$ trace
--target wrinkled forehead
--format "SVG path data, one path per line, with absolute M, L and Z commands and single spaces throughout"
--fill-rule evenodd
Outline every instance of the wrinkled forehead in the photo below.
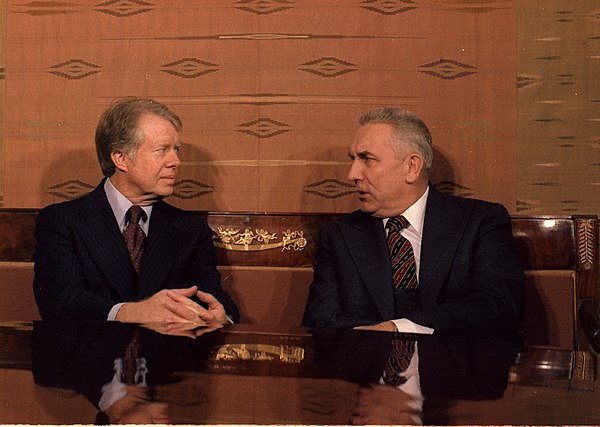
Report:
M 350 152 L 354 154 L 367 151 L 370 152 L 392 149 L 394 148 L 393 144 L 394 134 L 392 126 L 387 124 L 379 123 L 369 123 L 358 128 L 355 133 L 350 148 Z

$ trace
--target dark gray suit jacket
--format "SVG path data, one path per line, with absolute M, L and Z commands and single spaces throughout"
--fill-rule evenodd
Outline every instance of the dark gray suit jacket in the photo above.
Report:
M 216 268 L 217 261 L 216 252 L 211 239 L 212 232 L 207 223 L 197 215 L 181 210 L 161 201 L 154 204 L 145 246 L 142 270 L 139 280 L 132 266 L 127 248 L 105 193 L 103 182 L 88 195 L 78 199 L 49 206 L 43 209 L 37 217 L 35 236 L 36 240 L 33 289 L 40 314 L 44 320 L 69 319 L 105 320 L 111 308 L 117 303 L 142 300 L 163 289 L 181 288 L 196 285 L 202 290 L 215 296 L 224 306 L 228 315 L 235 321 L 239 321 L 239 312 L 234 302 L 221 286 L 219 273 Z
M 520 323 L 524 309 L 524 273 L 515 251 L 509 214 L 502 205 L 487 202 L 444 195 L 430 186 L 424 222 L 421 252 L 419 286 L 415 304 L 407 304 L 404 312 L 397 314 L 392 291 L 392 273 L 382 220 L 357 211 L 336 222 L 324 226 L 320 234 L 315 260 L 315 270 L 302 324 L 314 328 L 349 327 L 364 324 L 373 324 L 396 318 L 405 317 L 421 325 L 431 327 L 437 331 L 514 332 Z

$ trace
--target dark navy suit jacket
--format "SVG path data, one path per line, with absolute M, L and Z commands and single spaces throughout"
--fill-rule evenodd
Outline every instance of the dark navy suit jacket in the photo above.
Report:
M 33 289 L 40 314 L 44 320 L 69 319 L 106 320 L 111 308 L 117 303 L 143 300 L 163 289 L 182 288 L 197 284 L 201 291 L 210 292 L 223 304 L 227 313 L 235 321 L 239 321 L 239 312 L 234 302 L 221 286 L 219 273 L 216 268 L 217 261 L 216 252 L 211 239 L 212 232 L 207 223 L 197 215 L 181 210 L 161 201 L 154 204 L 144 251 L 143 265 L 139 280 L 132 266 L 127 248 L 105 193 L 104 181 L 94 190 L 82 198 L 49 206 L 43 209 L 37 217 L 35 236 L 36 240 Z
M 314 328 L 346 327 L 376 323 L 402 317 L 424 326 L 433 327 L 436 331 L 513 332 L 518 328 L 524 311 L 524 273 L 515 251 L 509 214 L 502 205 L 477 200 L 446 196 L 430 186 L 425 215 L 422 239 L 418 293 L 415 297 L 415 304 L 407 304 L 403 312 L 397 313 L 394 301 L 391 269 L 383 224 L 381 219 L 356 211 L 338 221 L 324 226 L 320 234 L 315 260 L 315 269 L 303 320 L 304 325 Z

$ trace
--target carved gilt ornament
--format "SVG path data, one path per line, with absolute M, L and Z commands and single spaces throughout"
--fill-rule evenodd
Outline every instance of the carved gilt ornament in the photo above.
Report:
M 283 231 L 283 236 L 281 240 L 277 242 L 277 233 L 271 233 L 264 229 L 258 229 L 252 230 L 248 228 L 241 232 L 241 229 L 217 227 L 215 236 L 213 237 L 215 246 L 221 248 L 232 251 L 262 251 L 281 247 L 282 252 L 288 250 L 301 251 L 306 247 L 307 241 L 304 237 L 303 231 L 293 231 L 289 230 Z
M 591 270 L 595 262 L 594 257 L 593 236 L 594 232 L 592 220 L 580 219 L 576 221 L 577 238 L 578 242 L 579 262 L 584 270 Z
M 241 360 L 264 361 L 271 361 L 275 360 L 280 362 L 289 363 L 299 363 L 304 360 L 304 348 L 296 346 L 275 345 L 255 344 L 227 344 L 219 347 L 215 357 L 217 361 L 236 361 Z

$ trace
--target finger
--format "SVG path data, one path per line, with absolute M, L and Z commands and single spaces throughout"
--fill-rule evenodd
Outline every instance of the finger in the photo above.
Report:
M 194 285 L 188 288 L 174 289 L 170 290 L 170 291 L 178 293 L 185 296 L 190 297 L 194 295 L 198 290 L 198 286 Z
M 183 294 L 177 290 L 169 290 L 166 294 L 169 298 L 176 302 L 190 306 L 190 308 L 196 307 L 203 308 L 193 301 L 187 296 Z
M 187 306 L 191 309 L 195 311 L 200 311 L 205 309 L 195 302 L 190 299 L 189 297 L 182 294 L 174 290 L 167 291 L 167 296 L 172 300 L 176 302 Z
M 192 339 L 196 338 L 195 328 L 199 327 L 197 323 L 181 323 L 177 324 L 168 324 L 166 327 L 166 333 L 170 335 L 180 336 L 192 338 Z
M 220 323 L 212 323 L 205 327 L 199 328 L 195 330 L 196 336 L 197 337 L 202 335 L 206 333 L 212 332 L 223 327 L 224 326 Z
M 196 293 L 196 295 L 202 302 L 206 303 L 210 307 L 218 305 L 220 305 L 219 301 L 215 298 L 212 294 L 198 290 Z
M 164 335 L 181 336 L 186 336 L 192 338 L 192 339 L 196 337 L 195 333 L 193 332 L 193 328 L 197 327 L 195 323 L 191 322 L 180 322 L 172 323 L 159 323 L 148 325 L 142 325 L 145 327 L 159 333 Z M 181 326 L 185 324 L 185 327 Z
M 200 301 L 204 302 L 208 304 L 213 303 L 218 303 L 217 299 L 211 294 L 207 292 L 204 292 L 200 290 L 196 291 L 196 295 Z
M 166 295 L 174 301 L 185 306 L 191 310 L 195 312 L 196 316 L 204 321 L 209 322 L 214 319 L 214 314 L 213 314 L 195 302 L 179 293 L 170 291 Z
M 166 300 L 164 305 L 166 309 L 170 311 L 176 317 L 166 319 L 167 321 L 172 322 L 179 322 L 183 321 L 192 322 L 197 321 L 198 317 L 199 317 L 195 310 L 194 310 L 185 304 L 171 300 Z

